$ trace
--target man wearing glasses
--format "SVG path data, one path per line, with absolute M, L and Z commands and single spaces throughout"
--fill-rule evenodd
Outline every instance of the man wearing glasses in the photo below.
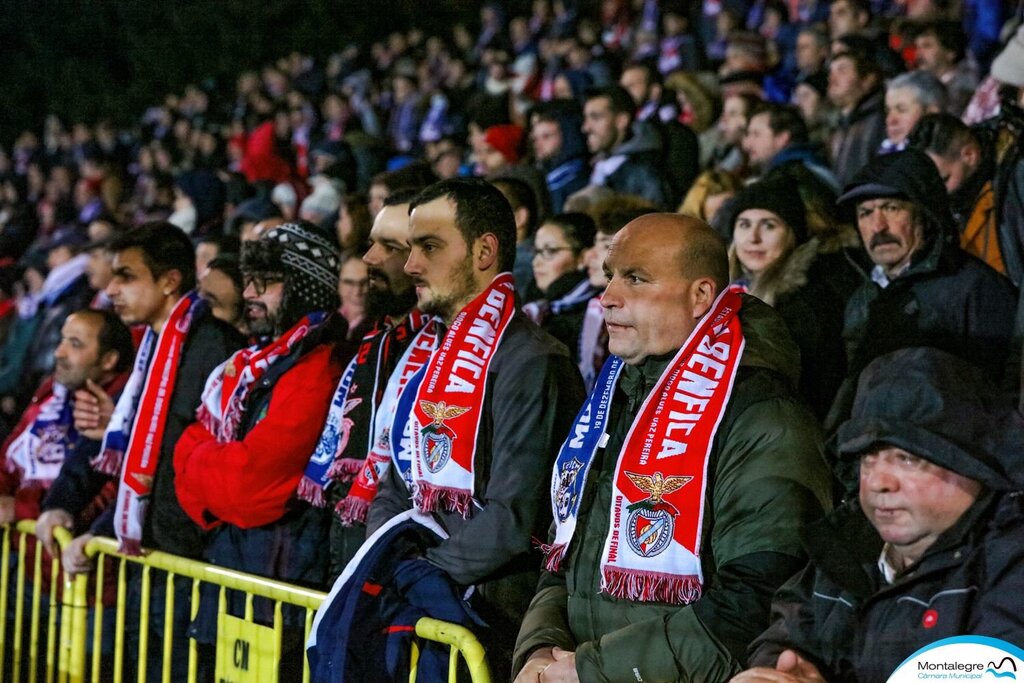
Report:
M 246 245 L 242 259 L 246 319 L 256 344 L 232 355 L 208 377 L 195 422 L 185 430 L 174 451 L 177 494 L 183 509 L 196 524 L 208 531 L 202 559 L 214 564 L 280 580 L 321 585 L 326 582 L 329 522 L 325 509 L 296 500 L 305 483 L 304 472 L 325 420 L 332 393 L 342 372 L 342 347 L 334 342 L 341 337 L 332 317 L 338 306 L 339 255 L 330 234 L 316 225 L 303 221 L 276 226 L 260 239 Z M 195 626 L 200 643 L 216 643 L 216 593 L 204 594 Z

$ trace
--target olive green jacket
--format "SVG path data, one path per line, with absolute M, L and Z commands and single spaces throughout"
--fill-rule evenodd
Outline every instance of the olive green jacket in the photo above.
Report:
M 537 648 L 555 646 L 575 651 L 578 676 L 585 682 L 724 681 L 741 669 L 749 643 L 768 626 L 770 600 L 776 588 L 806 564 L 798 532 L 805 523 L 821 518 L 831 506 L 831 476 L 824 459 L 821 432 L 811 412 L 795 396 L 800 355 L 781 318 L 761 300 L 745 296 L 741 317 L 746 345 L 732 395 L 712 446 L 700 554 L 704 577 L 703 597 L 687 606 L 634 602 L 600 594 L 600 564 L 610 521 L 612 481 L 620 448 L 638 409 L 672 357 L 668 355 L 624 368 L 613 397 L 606 448 L 597 450 L 584 490 L 575 534 L 560 573 L 544 573 L 519 633 L 513 667 L 516 672 Z

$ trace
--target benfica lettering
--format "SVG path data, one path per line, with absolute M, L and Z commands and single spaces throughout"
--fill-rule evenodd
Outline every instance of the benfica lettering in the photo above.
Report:
M 484 371 L 494 349 L 499 326 L 502 319 L 501 314 L 507 298 L 507 294 L 497 289 L 492 289 L 488 294 L 486 300 L 470 323 L 470 327 L 465 337 L 465 346 L 458 350 L 456 359 L 452 364 L 445 392 L 472 393 L 476 390 L 477 383 L 483 378 Z

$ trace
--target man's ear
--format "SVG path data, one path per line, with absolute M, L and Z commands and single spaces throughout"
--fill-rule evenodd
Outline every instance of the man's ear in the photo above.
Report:
M 620 113 L 615 115 L 615 123 L 618 130 L 623 131 L 624 134 L 629 132 L 631 116 L 626 113 Z
M 157 285 L 162 293 L 166 296 L 179 291 L 180 293 L 183 279 L 181 272 L 176 269 L 170 269 L 156 279 Z
M 112 372 L 117 365 L 120 359 L 120 356 L 118 352 L 114 350 L 107 351 L 101 356 L 99 365 L 103 372 L 106 373 Z
M 972 169 L 976 169 L 980 163 L 981 151 L 978 145 L 973 143 L 969 143 L 962 148 L 960 152 L 961 159 L 968 168 Z
M 497 236 L 493 233 L 487 233 L 477 238 L 474 244 L 474 264 L 477 270 L 481 270 L 485 271 L 494 268 L 500 271 L 499 258 L 499 245 Z
M 714 281 L 710 278 L 704 277 L 696 280 L 691 284 L 690 291 L 691 301 L 693 305 L 693 315 L 696 320 L 703 317 L 711 308 L 718 294 L 717 288 Z

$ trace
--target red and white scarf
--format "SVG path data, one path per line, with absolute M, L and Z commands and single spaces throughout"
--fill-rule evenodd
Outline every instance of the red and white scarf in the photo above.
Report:
M 717 430 L 727 405 L 745 344 L 738 313 L 743 301 L 737 291 L 725 290 L 679 350 L 641 406 L 624 441 L 616 466 L 613 484 L 610 526 L 601 559 L 601 591 L 618 598 L 644 602 L 690 603 L 701 596 L 703 585 L 700 555 L 709 460 Z M 593 457 L 607 423 L 598 413 L 610 400 L 618 360 L 613 356 L 594 389 L 608 397 L 604 402 L 588 400 L 558 457 L 552 491 L 557 524 L 555 544 L 547 548 L 549 568 L 557 568 L 573 536 L 580 495 Z M 598 433 L 588 433 L 593 422 L 599 423 Z
M 112 475 L 120 474 L 114 521 L 115 531 L 125 554 L 140 555 L 144 522 L 163 441 L 164 431 L 181 359 L 182 349 L 193 319 L 204 304 L 195 292 L 190 292 L 175 305 L 159 336 L 148 326 L 136 356 L 132 373 L 111 417 L 99 454 L 91 463 L 95 470 Z
M 411 437 L 412 458 L 410 475 L 413 483 L 414 501 L 419 511 L 428 512 L 443 509 L 468 516 L 473 499 L 475 455 L 485 396 L 487 371 L 515 310 L 513 276 L 503 272 L 495 278 L 488 287 L 459 312 L 427 366 L 417 377 L 421 379 L 407 414 L 399 407 L 395 425 L 406 425 L 403 434 Z
M 430 320 L 417 334 L 406 349 L 389 380 L 379 407 L 375 414 L 373 429 L 373 443 L 354 480 L 346 498 L 339 502 L 336 510 L 343 525 L 347 526 L 365 521 L 369 506 L 375 496 L 381 479 L 387 471 L 391 462 L 391 429 L 394 421 L 398 400 L 409 381 L 429 360 L 436 347 L 438 326 L 436 320 Z
M 322 323 L 326 315 L 320 311 L 304 317 L 290 329 L 273 341 L 262 348 L 254 346 L 237 351 L 213 371 L 206 381 L 196 419 L 212 433 L 219 444 L 236 440 L 238 429 L 245 410 L 245 401 L 251 389 L 275 362 L 290 355 L 297 344 Z

